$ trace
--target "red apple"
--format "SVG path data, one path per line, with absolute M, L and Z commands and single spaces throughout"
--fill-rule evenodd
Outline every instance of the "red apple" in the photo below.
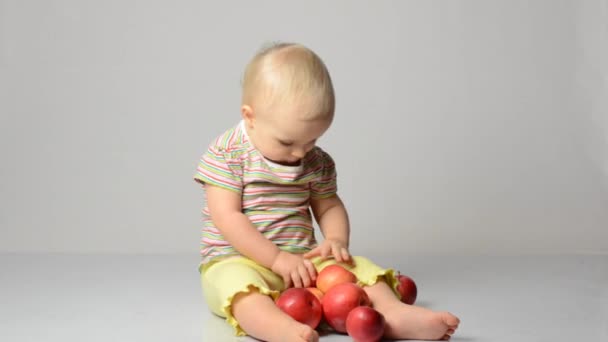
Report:
M 397 289 L 401 296 L 401 302 L 411 305 L 415 302 L 417 295 L 417 288 L 416 284 L 413 279 L 409 277 L 404 275 L 398 274 L 396 277 L 398 282 Z
M 339 284 L 346 283 L 356 283 L 357 279 L 354 274 L 343 267 L 337 264 L 333 264 L 328 266 L 324 268 L 318 273 L 316 281 L 316 287 L 324 293 L 328 291 L 333 287 Z
M 319 301 L 322 301 L 322 299 L 324 295 L 322 291 L 315 287 L 308 287 L 306 289 L 315 295 Z
M 358 285 L 351 283 L 342 283 L 331 288 L 324 296 L 322 302 L 323 313 L 326 321 L 333 329 L 344 334 L 346 331 L 346 320 L 350 311 L 356 307 L 361 306 L 370 306 L 371 304 L 370 300 L 366 292 Z
M 315 329 L 319 323 L 322 317 L 322 308 L 321 303 L 313 293 L 304 288 L 290 288 L 283 292 L 276 301 L 277 306 L 298 322 L 309 325 L 313 329 Z
M 355 342 L 375 342 L 380 341 L 384 333 L 385 325 L 385 319 L 383 315 L 371 307 L 364 306 L 360 306 L 351 310 L 347 317 L 346 326 L 347 333 L 352 337 Z

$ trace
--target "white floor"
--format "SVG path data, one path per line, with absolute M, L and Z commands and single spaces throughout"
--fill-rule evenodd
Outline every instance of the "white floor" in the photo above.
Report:
M 197 256 L 13 255 L 0 254 L 0 341 L 12 342 L 35 341 L 255 341 L 250 338 L 236 338 L 223 320 L 209 313 L 203 303 L 198 281 Z M 417 304 L 434 309 L 451 311 L 462 319 L 461 327 L 452 340 L 472 342 L 495 341 L 608 341 L 608 256 L 474 257 L 370 257 L 381 264 L 391 266 L 413 277 L 418 282 L 419 292 Z M 321 337 L 321 341 L 350 341 L 349 336 L 333 334 Z

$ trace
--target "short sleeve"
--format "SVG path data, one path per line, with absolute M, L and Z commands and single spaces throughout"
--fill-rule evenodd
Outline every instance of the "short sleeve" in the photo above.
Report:
M 242 167 L 239 159 L 234 157 L 229 153 L 220 148 L 212 145 L 201 158 L 197 166 L 197 170 L 194 176 L 194 180 L 200 183 L 214 185 L 229 190 L 241 193 L 243 184 L 242 179 Z
M 335 164 L 330 155 L 320 149 L 318 159 L 319 164 L 317 174 L 313 181 L 310 183 L 311 197 L 316 199 L 329 198 L 337 193 L 337 177 Z

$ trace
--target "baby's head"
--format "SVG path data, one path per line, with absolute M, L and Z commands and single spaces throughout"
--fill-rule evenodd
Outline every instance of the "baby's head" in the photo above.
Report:
M 248 133 L 254 145 L 266 158 L 278 163 L 287 165 L 298 164 L 305 154 L 313 148 L 317 139 L 328 129 L 333 119 L 335 102 L 333 86 L 329 73 L 322 60 L 310 49 L 298 44 L 278 44 L 264 49 L 254 56 L 246 68 L 243 81 L 242 104 L 241 111 L 246 124 Z

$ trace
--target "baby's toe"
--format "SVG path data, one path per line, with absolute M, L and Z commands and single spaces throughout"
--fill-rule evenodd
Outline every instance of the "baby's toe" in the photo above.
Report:
M 451 328 L 457 328 L 460 322 L 459 318 L 448 312 L 442 312 L 443 320 L 445 323 L 447 325 Z
M 318 342 L 319 340 L 319 336 L 317 332 L 313 329 L 307 326 L 308 329 L 303 329 L 303 331 L 301 333 L 302 338 L 306 341 L 309 342 Z

